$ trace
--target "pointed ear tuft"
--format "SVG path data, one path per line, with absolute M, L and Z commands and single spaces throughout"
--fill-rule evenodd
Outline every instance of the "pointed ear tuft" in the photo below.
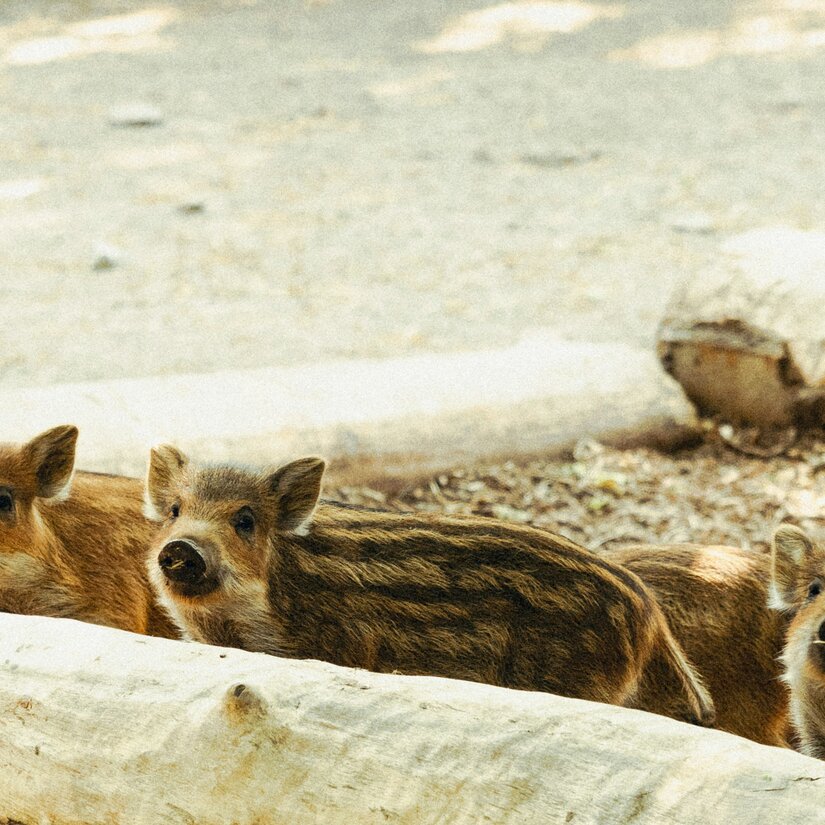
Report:
M 291 532 L 301 535 L 306 534 L 312 515 L 319 499 L 323 474 L 326 466 L 323 459 L 316 457 L 306 457 L 290 463 L 280 468 L 267 477 L 268 492 L 276 497 L 276 519 L 275 528 L 280 531 Z
M 771 555 L 771 605 L 776 608 L 787 610 L 798 606 L 797 586 L 803 566 L 812 558 L 815 551 L 813 543 L 808 535 L 798 527 L 788 524 L 782 524 L 774 533 Z
M 79 429 L 71 425 L 63 425 L 44 432 L 32 439 L 22 447 L 22 455 L 34 477 L 35 483 L 35 495 L 42 498 L 65 498 L 69 495 L 74 468 L 76 443 Z
M 151 449 L 144 498 L 144 515 L 151 520 L 162 521 L 165 517 L 173 502 L 182 477 L 189 463 L 188 457 L 172 445 L 159 445 Z

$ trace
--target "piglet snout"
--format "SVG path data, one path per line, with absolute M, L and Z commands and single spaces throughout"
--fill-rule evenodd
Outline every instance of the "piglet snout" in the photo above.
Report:
M 158 564 L 166 577 L 172 581 L 193 584 L 203 579 L 206 571 L 206 563 L 199 549 L 192 542 L 185 540 L 175 540 L 164 545 L 158 556 Z

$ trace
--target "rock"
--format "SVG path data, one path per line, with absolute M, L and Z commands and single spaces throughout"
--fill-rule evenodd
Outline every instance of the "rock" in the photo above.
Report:
M 705 212 L 697 211 L 671 215 L 667 218 L 667 222 L 671 229 L 680 233 L 705 235 L 714 233 L 716 229 L 715 223 L 712 216 Z
M 163 114 L 158 108 L 150 104 L 142 102 L 134 102 L 117 106 L 110 109 L 108 117 L 110 125 L 117 127 L 152 127 L 161 125 L 163 121 Z
M 541 168 L 563 168 L 590 162 L 600 159 L 603 153 L 598 150 L 581 150 L 569 149 L 571 150 L 528 153 L 521 155 L 519 159 L 522 163 Z
M 123 256 L 122 251 L 115 247 L 107 244 L 99 244 L 95 250 L 92 266 L 93 271 L 101 271 L 110 270 L 118 266 L 121 261 Z
M 183 214 L 191 215 L 192 214 L 200 214 L 204 212 L 206 208 L 205 200 L 193 199 L 180 203 L 177 207 L 177 211 Z

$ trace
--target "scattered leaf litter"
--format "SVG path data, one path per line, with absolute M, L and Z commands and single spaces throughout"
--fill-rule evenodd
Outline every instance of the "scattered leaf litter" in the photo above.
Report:
M 706 441 L 699 447 L 668 455 L 645 449 L 615 450 L 593 441 L 580 441 L 569 460 L 540 460 L 457 467 L 390 497 L 377 490 L 361 487 L 340 487 L 328 491 L 329 498 L 393 510 L 482 515 L 552 530 L 593 549 L 621 543 L 675 543 L 729 544 L 752 549 L 766 550 L 774 528 L 783 521 L 791 521 L 815 532 L 822 530 L 825 514 L 825 431 L 805 433 L 778 455 L 749 455 L 731 443 L 731 434 L 708 425 Z

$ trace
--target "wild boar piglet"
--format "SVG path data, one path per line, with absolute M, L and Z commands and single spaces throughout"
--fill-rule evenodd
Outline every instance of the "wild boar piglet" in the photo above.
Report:
M 68 425 L 47 430 L 24 444 L 0 444 L 0 610 L 5 612 L 74 618 L 136 632 L 173 637 L 179 636 L 176 627 L 155 600 L 146 575 L 144 559 L 153 529 L 142 513 L 142 486 L 140 480 L 89 473 L 74 473 L 77 428 Z
M 673 633 L 712 695 L 717 714 L 715 727 L 766 744 L 788 746 L 789 717 L 787 688 L 781 681 L 782 668 L 780 661 L 788 618 L 768 605 L 770 577 L 770 554 L 733 547 L 681 544 L 677 545 L 633 545 L 602 550 L 600 554 L 636 573 L 658 600 Z M 656 667 L 646 670 L 637 698 L 639 708 L 678 718 L 684 713 L 683 701 L 675 691 L 674 674 Z
M 809 755 L 825 759 L 825 547 L 799 528 L 791 525 L 782 525 L 777 530 L 773 538 L 771 599 L 774 606 L 786 612 L 790 619 L 782 660 L 785 670 L 784 678 L 790 689 L 790 711 L 800 750 Z
M 487 519 L 377 511 L 319 500 L 325 462 L 317 458 L 304 458 L 273 470 L 251 471 L 228 466 L 196 467 L 176 448 L 166 445 L 151 452 L 146 491 L 147 515 L 159 521 L 158 535 L 148 557 L 150 576 L 160 599 L 185 632 L 195 640 L 291 657 L 312 658 L 383 672 L 438 675 L 632 706 L 640 677 L 654 661 L 676 673 L 677 691 L 686 698 L 691 720 L 708 723 L 713 717 L 713 705 L 673 637 L 655 601 L 636 576 L 555 534 Z

